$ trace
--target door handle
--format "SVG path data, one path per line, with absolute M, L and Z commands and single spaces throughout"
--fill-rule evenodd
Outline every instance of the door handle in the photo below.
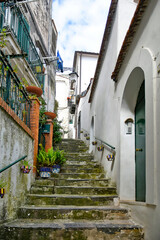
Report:
M 136 151 L 138 151 L 142 152 L 143 151 L 142 147 L 141 149 L 137 148 Z

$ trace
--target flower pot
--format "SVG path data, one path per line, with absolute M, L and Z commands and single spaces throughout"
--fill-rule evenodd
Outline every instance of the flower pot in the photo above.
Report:
M 103 151 L 104 150 L 104 146 L 99 146 L 101 147 L 97 147 L 98 152 L 99 151 Z
M 5 193 L 5 189 L 4 188 L 0 188 L 0 197 L 3 198 Z
M 27 92 L 32 93 L 30 94 L 34 94 L 38 97 L 40 97 L 41 96 L 43 92 L 42 89 L 36 86 L 27 86 L 26 88 Z
M 92 142 L 92 145 L 97 145 L 97 144 L 96 140 L 95 142 Z
M 40 167 L 39 172 L 40 170 L 40 177 L 43 178 L 47 178 L 51 177 L 51 168 L 49 167 Z
M 115 155 L 113 154 L 108 154 L 107 157 L 108 161 L 114 161 L 115 157 Z
M 56 114 L 52 112 L 44 112 L 44 113 L 48 118 L 52 119 L 56 118 Z
M 53 164 L 52 173 L 59 173 L 60 171 L 61 166 L 58 164 L 54 165 Z
M 90 137 L 86 137 L 86 140 L 90 140 Z
M 21 168 L 21 172 L 24 173 L 28 174 L 29 172 L 30 174 L 31 167 L 29 166 L 22 166 Z

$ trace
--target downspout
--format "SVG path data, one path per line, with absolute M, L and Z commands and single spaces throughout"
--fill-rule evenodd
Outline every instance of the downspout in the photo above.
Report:
M 82 66 L 82 52 L 80 55 L 80 81 L 79 90 L 79 94 L 81 94 L 81 74 L 82 70 L 81 72 Z

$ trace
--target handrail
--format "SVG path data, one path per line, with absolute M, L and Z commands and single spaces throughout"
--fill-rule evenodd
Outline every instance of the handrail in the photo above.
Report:
M 111 145 L 96 137 L 95 138 L 95 139 L 108 146 L 112 149 L 115 150 L 116 148 Z M 82 128 L 82 130 L 86 132 L 86 133 L 90 135 L 89 132 Z
M 27 157 L 27 155 L 25 155 L 25 156 L 19 159 L 5 167 L 0 170 L 0 174 L 1 173 L 9 168 L 19 162 Z
M 95 139 L 100 141 L 102 143 L 108 146 L 112 149 L 115 150 L 115 149 L 116 148 L 111 145 L 107 143 L 100 139 L 96 138 Z

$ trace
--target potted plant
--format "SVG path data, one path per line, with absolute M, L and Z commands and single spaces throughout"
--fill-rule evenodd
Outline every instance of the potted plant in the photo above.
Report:
M 88 136 L 87 135 L 86 140 L 90 140 L 90 137 Z
M 65 151 L 61 150 L 58 149 L 54 151 L 55 159 L 55 164 L 53 166 L 52 172 L 55 173 L 59 173 L 60 171 L 61 165 L 65 163 L 66 161 L 65 157 L 64 156 L 64 152 Z
M 51 176 L 52 168 L 53 164 L 54 166 L 55 161 L 55 157 L 53 149 L 53 147 L 50 149 L 48 149 L 48 152 L 46 152 L 42 145 L 43 144 L 40 144 L 40 148 L 39 153 L 37 157 L 37 162 L 39 170 L 40 177 L 45 178 L 47 178 Z
M 53 120 L 55 117 L 56 119 L 56 114 L 53 112 L 44 112 L 45 115 L 49 118 Z
M 4 188 L 6 184 L 7 183 L 2 180 L 0 180 L 0 197 L 3 198 L 5 193 L 5 189 Z
M 93 141 L 92 144 L 93 145 L 97 145 L 97 141 Z
M 30 173 L 31 167 L 28 161 L 26 160 L 24 160 L 23 165 L 21 167 L 21 171 L 22 173 L 26 173 L 26 174 Z
M 113 154 L 108 154 L 107 156 L 107 160 L 110 161 L 114 161 L 115 157 L 115 155 Z
M 26 88 L 27 92 L 28 92 L 37 96 L 38 97 L 40 97 L 41 96 L 43 92 L 42 89 L 36 86 L 26 86 Z
M 104 150 L 104 146 L 102 145 L 98 147 L 97 148 L 98 151 L 103 151 Z

